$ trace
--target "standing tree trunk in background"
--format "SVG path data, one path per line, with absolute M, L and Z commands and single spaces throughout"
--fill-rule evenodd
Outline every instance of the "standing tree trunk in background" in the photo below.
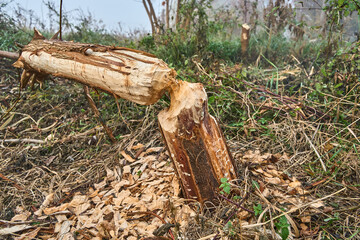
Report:
M 250 36 L 250 26 L 246 23 L 242 25 L 241 42 L 241 49 L 243 56 L 246 53 L 248 48 Z
M 165 15 L 166 15 L 165 18 L 166 16 L 165 23 L 166 29 L 169 29 L 170 27 L 170 8 L 169 4 L 170 4 L 169 0 L 165 0 L 165 12 L 166 10 Z
M 180 23 L 180 16 L 181 4 L 181 0 L 177 0 L 176 15 L 176 20 L 175 24 L 177 28 Z
M 152 36 L 156 35 L 155 34 L 155 28 L 153 20 L 146 2 L 144 1 L 146 0 L 142 0 L 143 4 L 149 19 L 151 26 L 152 32 Z
M 185 197 L 197 200 L 201 202 L 214 199 L 221 178 L 225 177 L 230 180 L 236 178 L 236 171 L 224 138 L 216 120 L 208 113 L 206 93 L 201 83 L 190 83 L 176 79 L 176 72 L 168 67 L 162 60 L 144 52 L 125 48 L 51 40 L 46 40 L 36 29 L 33 40 L 23 48 L 19 59 L 14 63 L 15 67 L 24 69 L 21 79 L 21 86 L 24 87 L 30 82 L 42 81 L 46 75 L 50 74 L 75 80 L 88 86 L 100 89 L 113 95 L 144 105 L 154 104 L 162 97 L 165 91 L 169 92 L 171 99 L 170 107 L 160 112 L 158 116 L 160 128 L 182 186 Z
M 151 1 L 152 0 L 142 0 L 142 2 L 146 11 L 151 25 L 152 31 L 152 35 L 154 36 L 159 32 L 160 28 L 159 23 L 154 10 L 153 5 Z

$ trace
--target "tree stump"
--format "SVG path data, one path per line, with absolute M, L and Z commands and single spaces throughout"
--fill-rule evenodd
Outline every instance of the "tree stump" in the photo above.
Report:
M 216 191 L 218 190 L 220 179 L 225 177 L 229 179 L 236 179 L 236 173 L 230 153 L 228 149 L 224 138 L 217 122 L 208 112 L 208 107 L 207 96 L 202 84 L 181 81 L 177 84 L 172 86 L 170 93 L 171 99 L 171 104 L 169 108 L 160 112 L 158 116 L 161 131 L 165 140 L 170 155 L 174 163 L 178 175 L 181 180 L 183 192 L 186 198 L 196 199 L 201 202 L 214 199 Z
M 242 54 L 245 54 L 247 51 L 249 43 L 250 35 L 250 26 L 246 23 L 242 25 L 241 42 L 241 48 Z

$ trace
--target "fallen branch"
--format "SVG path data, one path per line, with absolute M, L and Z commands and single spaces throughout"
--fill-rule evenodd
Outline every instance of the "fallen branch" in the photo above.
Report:
M 43 140 L 33 139 L 29 139 L 25 138 L 23 139 L 8 139 L 0 140 L 3 143 L 31 143 L 40 144 L 44 144 L 47 142 Z
M 101 124 L 105 130 L 112 143 L 115 143 L 116 141 L 115 137 L 113 135 L 112 131 L 108 128 L 106 124 L 103 120 L 100 115 L 100 113 L 95 104 L 95 103 L 90 94 L 89 89 L 87 86 L 85 86 L 83 87 L 85 96 L 89 103 L 89 104 L 93 111 L 97 119 Z
M 4 51 L 0 51 L 0 57 L 8 58 L 13 59 L 18 59 L 20 55 L 19 53 L 13 52 Z

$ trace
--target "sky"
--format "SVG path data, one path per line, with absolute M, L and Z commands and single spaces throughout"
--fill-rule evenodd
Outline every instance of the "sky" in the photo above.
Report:
M 148 17 L 142 3 L 142 0 L 63 0 L 63 11 L 69 11 L 81 8 L 86 15 L 88 11 L 93 15 L 95 19 L 99 20 L 101 19 L 109 30 L 118 29 L 118 22 L 120 22 L 123 30 L 126 32 L 130 30 L 143 29 L 150 32 L 151 28 Z M 38 17 L 43 20 L 47 18 L 48 9 L 44 4 L 44 0 L 14 0 L 8 5 L 9 11 L 18 4 L 26 9 L 32 9 Z M 152 0 L 156 12 L 159 13 L 161 8 L 161 0 Z M 59 7 L 60 0 L 53 0 Z M 76 15 L 75 11 L 73 11 Z

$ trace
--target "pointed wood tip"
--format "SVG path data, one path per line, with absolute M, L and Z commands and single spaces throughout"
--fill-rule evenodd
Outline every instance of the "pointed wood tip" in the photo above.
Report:
M 24 64 L 22 60 L 21 59 L 20 57 L 16 62 L 12 64 L 14 67 L 19 68 L 24 68 Z
M 34 29 L 34 35 L 33 40 L 44 40 L 45 38 L 35 27 Z
M 50 40 L 59 40 L 59 36 L 58 38 L 60 31 L 61 30 L 58 31 L 52 36 Z

